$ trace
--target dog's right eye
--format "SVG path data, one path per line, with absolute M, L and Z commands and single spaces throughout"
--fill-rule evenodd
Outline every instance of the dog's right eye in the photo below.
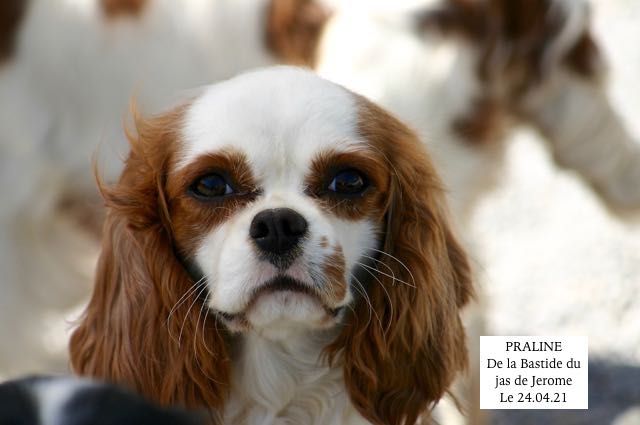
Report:
M 347 169 L 339 172 L 334 176 L 328 187 L 328 189 L 338 195 L 361 195 L 367 187 L 367 184 L 365 176 L 357 170 L 353 169 Z
M 198 197 L 205 198 L 215 198 L 233 194 L 235 192 L 233 189 L 221 175 L 217 174 L 211 174 L 198 178 L 190 188 L 191 192 Z

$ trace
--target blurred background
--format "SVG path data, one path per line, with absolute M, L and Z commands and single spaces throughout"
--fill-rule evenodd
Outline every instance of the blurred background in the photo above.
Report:
M 535 134 L 523 130 L 517 133 L 507 149 L 505 177 L 497 190 L 482 201 L 473 218 L 473 226 L 485 276 L 484 297 L 489 332 L 498 335 L 588 335 L 590 351 L 589 411 L 496 411 L 491 414 L 497 424 L 566 424 L 610 424 L 618 414 L 634 406 L 640 406 L 640 224 L 637 213 L 621 217 L 609 211 L 586 185 L 573 174 L 554 165 L 542 139 Z M 637 140 L 640 140 L 640 50 L 640 2 L 633 0 L 596 0 L 592 2 L 595 33 L 609 64 L 608 90 L 619 112 Z M 640 414 L 626 419 L 625 425 L 640 424 Z
M 610 210 L 577 173 L 557 167 L 553 161 L 546 142 L 534 131 L 521 127 L 510 138 L 506 146 L 504 169 L 495 189 L 484 195 L 471 213 L 467 239 L 483 286 L 479 292 L 487 335 L 585 335 L 589 337 L 590 355 L 589 376 L 589 411 L 491 411 L 488 423 L 500 425 L 640 425 L 640 414 L 632 409 L 640 407 L 640 210 Z M 640 0 L 591 0 L 594 33 L 608 64 L 607 90 L 617 111 L 635 139 L 640 140 Z M 73 302 L 59 304 L 65 307 L 39 311 L 42 317 L 34 327 L 23 327 L 20 319 L 8 324 L 11 315 L 3 314 L 5 334 L 0 333 L 0 379 L 29 372 L 66 371 L 66 344 L 73 322 L 79 315 L 90 290 L 90 281 L 74 290 Z M 19 340 L 26 333 L 35 334 L 47 356 L 32 356 L 33 361 L 20 363 L 20 356 L 29 357 L 32 353 L 20 353 L 18 344 L 12 348 L 12 334 Z M 91 270 L 96 245 L 84 240 L 74 246 L 82 246 L 86 267 Z M 0 306 L 5 312 L 24 308 L 6 293 L 0 293 Z M 23 170 L 5 171 L 0 174 L 5 181 L 16 182 Z M 265 65 L 278 60 L 262 59 L 255 64 L 243 59 L 243 67 Z M 46 279 L 38 283 L 44 294 L 38 302 L 47 304 Z M 0 107 L 0 120 L 9 120 L 10 114 Z M 229 69 L 215 78 L 226 78 L 238 70 Z M 0 89 L 7 81 L 0 67 Z M 4 87 L 0 94 L 7 96 L 11 88 Z M 95 144 L 110 142 L 98 136 Z M 0 238 L 7 238 L 9 225 L 5 229 Z M 0 250 L 0 254 L 11 258 L 7 251 Z M 124 105 L 119 118 L 127 112 Z

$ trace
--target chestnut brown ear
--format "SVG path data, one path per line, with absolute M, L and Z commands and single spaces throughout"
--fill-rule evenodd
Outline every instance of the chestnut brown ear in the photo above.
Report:
M 378 259 L 383 263 L 381 271 L 369 284 L 367 292 L 370 304 L 362 298 L 356 305 L 353 314 L 341 335 L 329 348 L 330 359 L 334 361 L 339 352 L 344 364 L 344 377 L 352 401 L 363 417 L 376 424 L 412 424 L 442 397 L 458 372 L 466 367 L 467 357 L 464 332 L 459 314 L 461 308 L 472 295 L 471 274 L 466 256 L 453 234 L 448 221 L 442 188 L 420 141 L 406 126 L 363 98 L 359 102 L 360 112 L 360 134 L 387 158 L 391 174 L 391 188 L 388 198 L 384 248 Z
M 74 372 L 129 386 L 158 403 L 213 408 L 222 406 L 228 387 L 230 370 L 224 335 L 217 330 L 214 317 L 207 317 L 206 309 L 201 310 L 204 287 L 193 281 L 175 254 L 172 244 L 172 235 L 164 192 L 164 181 L 172 147 L 178 143 L 177 134 L 183 110 L 179 108 L 169 113 L 148 121 L 136 119 L 137 134 L 130 136 L 131 152 L 120 181 L 111 188 L 101 187 L 108 208 L 102 251 L 99 261 L 93 295 L 77 329 L 73 333 L 70 344 L 71 361 Z
M 314 67 L 316 59 L 316 50 L 325 25 L 331 14 L 328 8 L 317 0 L 270 0 L 267 12 L 266 29 L 266 44 L 280 59 L 289 64 Z

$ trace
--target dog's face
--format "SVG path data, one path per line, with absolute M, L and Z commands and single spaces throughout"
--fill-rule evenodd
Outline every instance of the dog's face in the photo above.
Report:
M 193 101 L 157 118 L 136 120 L 136 134 L 130 135 L 132 149 L 119 183 L 103 191 L 109 210 L 95 290 L 87 311 L 70 344 L 75 371 L 129 384 L 159 402 L 224 408 L 235 350 L 229 350 L 228 332 L 255 331 L 273 340 L 323 329 L 328 365 L 343 368 L 344 384 L 356 409 L 372 423 L 412 423 L 443 395 L 455 375 L 465 364 L 466 353 L 459 311 L 472 293 L 467 259 L 449 228 L 442 188 L 422 144 L 406 126 L 374 104 L 305 70 L 282 67 L 248 73 L 211 87 Z
M 389 171 L 380 149 L 358 133 L 358 100 L 343 88 L 299 71 L 282 69 L 249 75 L 210 89 L 191 106 L 185 116 L 181 145 L 172 171 L 168 176 L 170 210 L 177 248 L 205 285 L 206 303 L 232 331 L 241 331 L 253 328 L 275 333 L 288 328 L 327 328 L 341 320 L 345 307 L 366 290 L 362 281 L 367 269 L 375 270 L 384 228 L 383 220 L 389 186 Z

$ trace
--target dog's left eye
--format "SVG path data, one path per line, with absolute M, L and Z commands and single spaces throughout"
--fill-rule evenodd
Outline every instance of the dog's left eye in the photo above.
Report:
M 367 187 L 367 182 L 365 176 L 357 170 L 351 169 L 338 172 L 334 177 L 328 187 L 329 190 L 337 194 L 352 195 L 361 194 Z
M 221 196 L 233 194 L 234 192 L 233 188 L 228 184 L 224 178 L 218 174 L 209 174 L 196 180 L 191 187 L 191 191 L 196 195 L 200 197 L 209 198 L 221 197 Z

